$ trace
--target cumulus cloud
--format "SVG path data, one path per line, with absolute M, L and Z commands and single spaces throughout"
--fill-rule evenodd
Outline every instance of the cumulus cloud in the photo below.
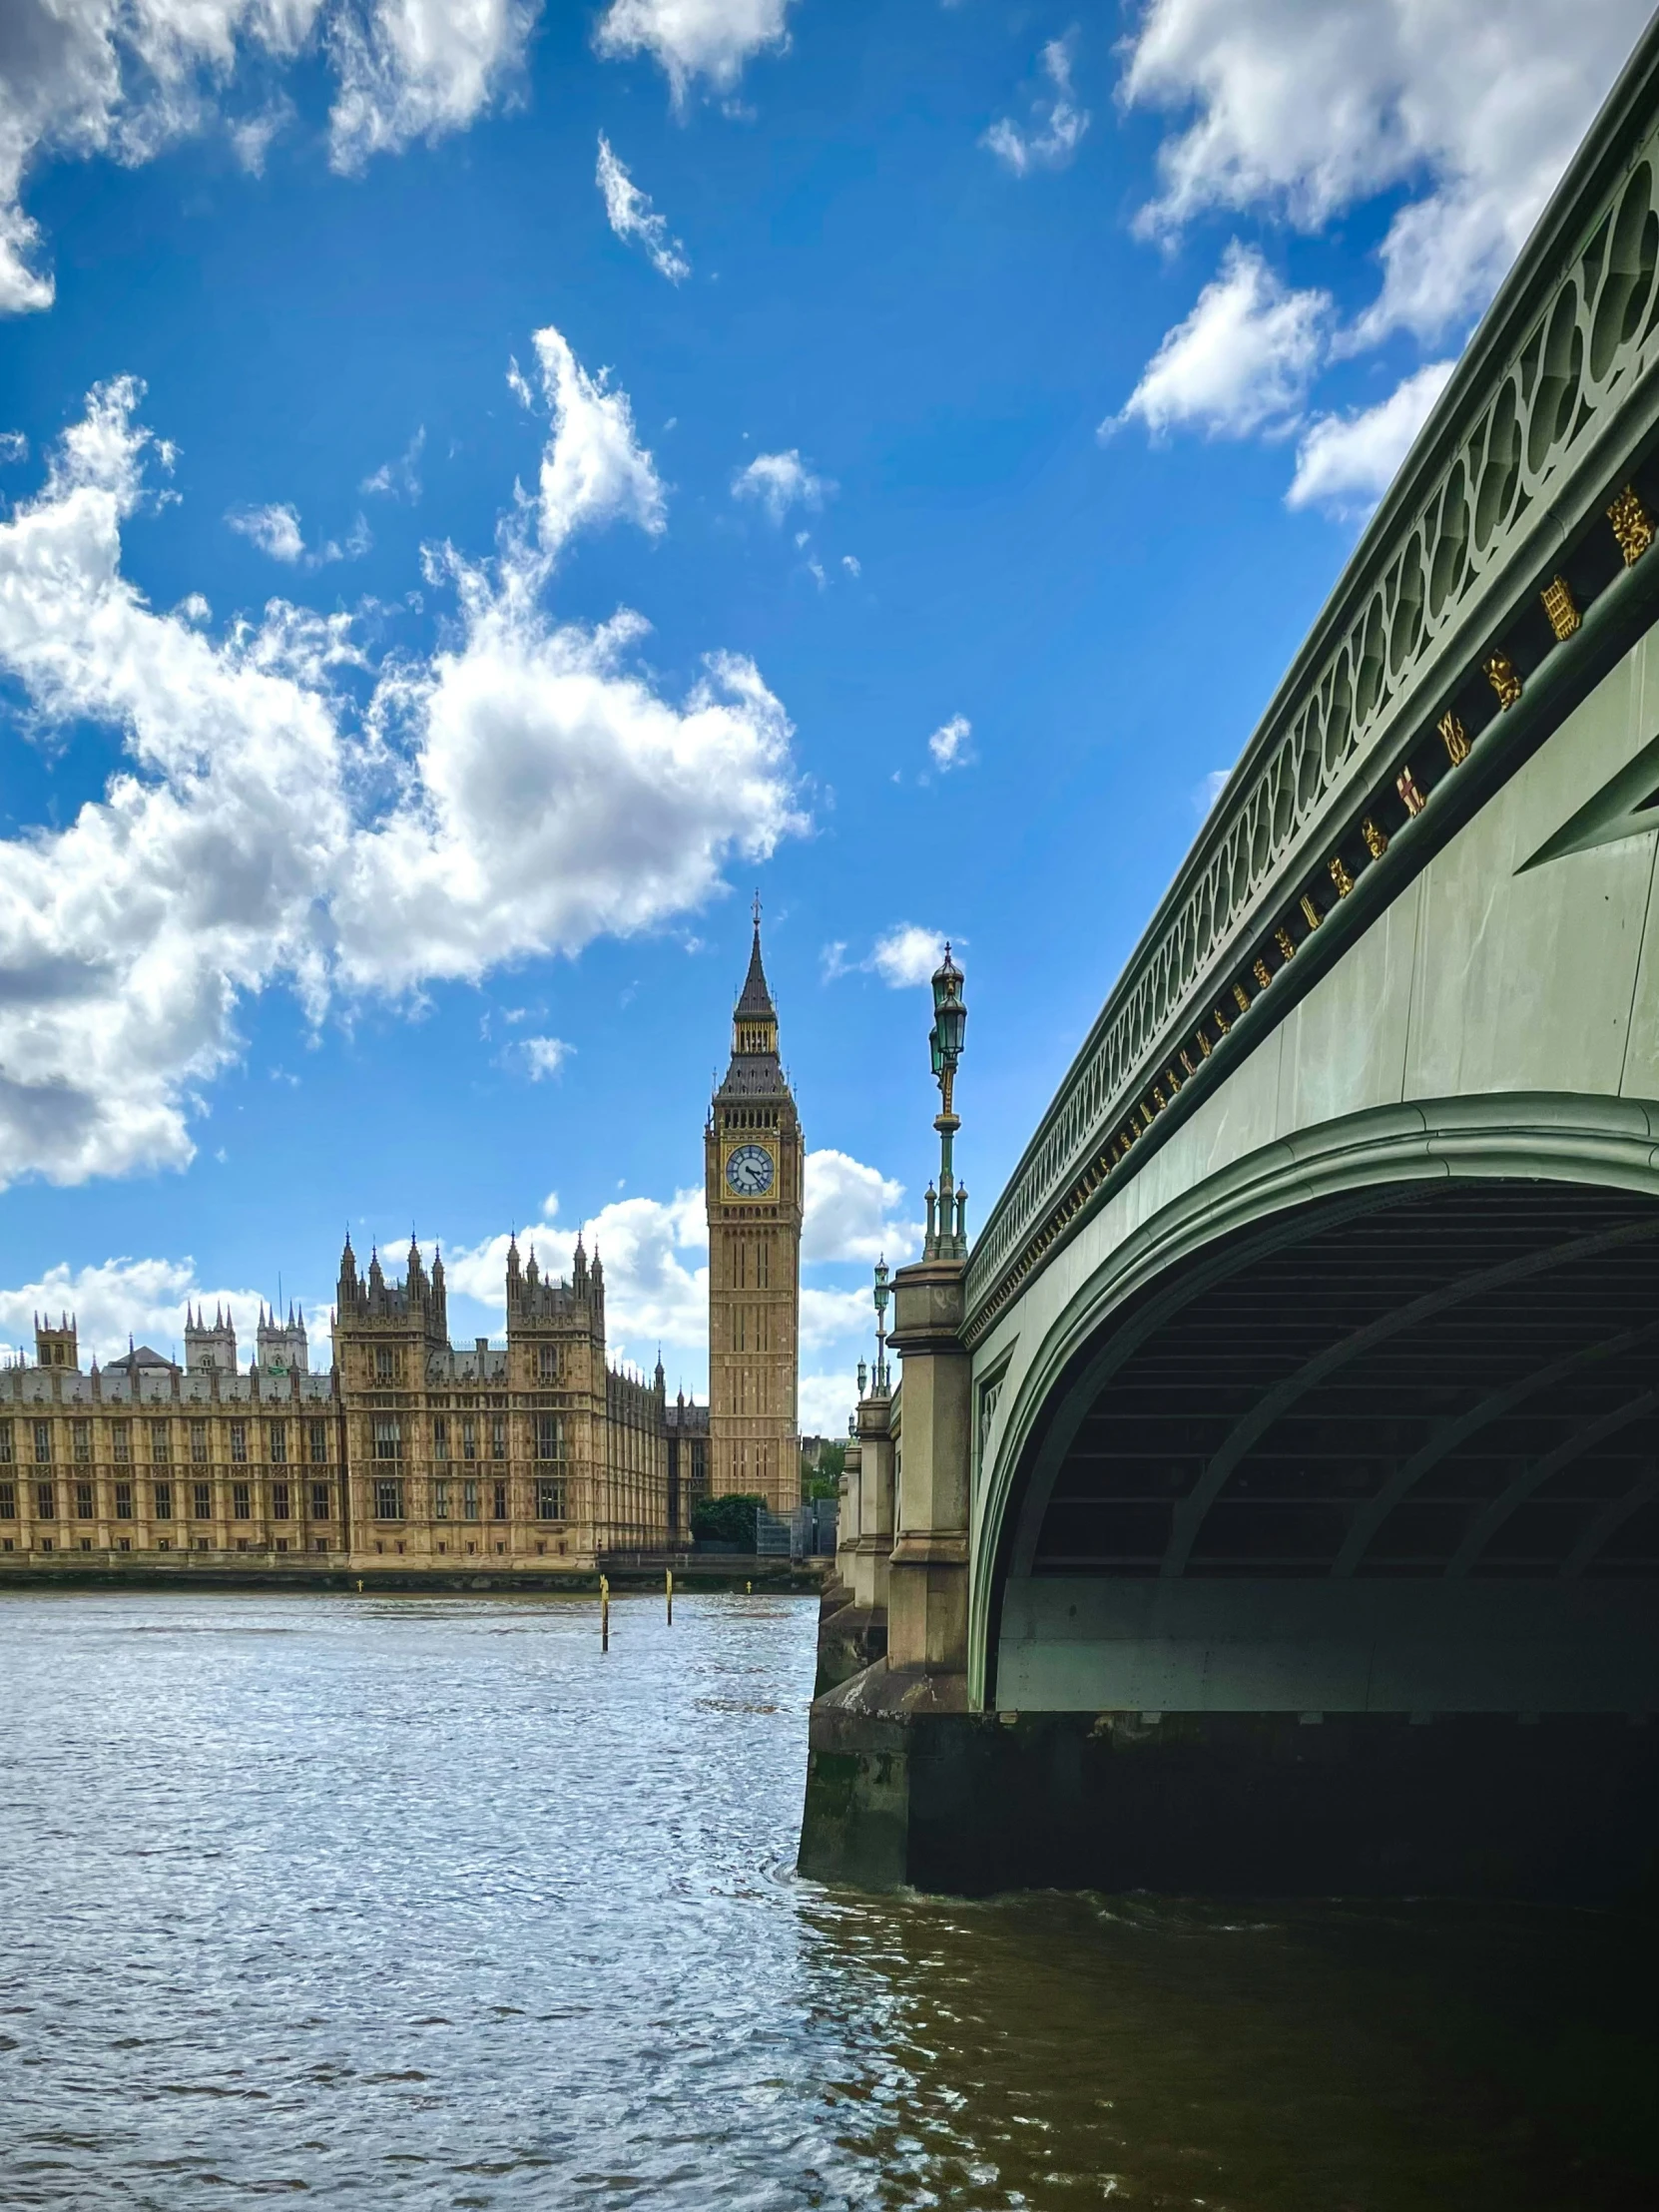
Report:
M 540 0 L 8 0 L 0 13 L 0 312 L 43 310 L 53 301 L 53 277 L 41 268 L 42 236 L 20 201 L 26 174 L 43 159 L 103 156 L 131 165 L 149 161 L 167 145 L 223 119 L 244 167 L 257 171 L 287 110 L 278 100 L 240 116 L 234 109 L 240 71 L 263 75 L 316 53 L 329 59 L 336 77 L 329 138 L 335 168 L 357 170 L 371 154 L 465 127 L 512 86 Z
M 558 1074 L 576 1048 L 564 1040 L 550 1036 L 528 1036 L 518 1041 L 517 1048 L 525 1063 L 531 1081 L 540 1081 Z
M 1317 504 L 1344 515 L 1365 516 L 1385 490 L 1450 377 L 1454 362 L 1443 360 L 1428 364 L 1403 380 L 1387 398 L 1368 410 L 1347 416 L 1321 415 L 1307 429 L 1299 444 L 1295 477 L 1286 499 L 1293 509 Z
M 305 550 L 297 510 L 290 504 L 273 504 L 268 506 L 233 510 L 226 516 L 231 528 L 244 535 L 271 557 L 290 564 L 300 562 Z
M 787 14 L 791 0 L 613 0 L 595 30 L 595 49 L 606 58 L 626 58 L 642 53 L 650 55 L 668 75 L 676 104 L 683 105 L 693 80 L 705 77 L 716 90 L 729 93 L 737 86 L 747 60 L 763 50 L 781 50 L 788 45 Z
M 602 195 L 610 228 L 620 240 L 638 239 L 655 269 L 673 283 L 681 283 L 691 273 L 691 267 L 683 252 L 682 242 L 670 235 L 666 219 L 652 208 L 650 197 L 637 187 L 602 132 L 598 138 L 597 183 Z
M 1227 249 L 1219 275 L 1204 289 L 1188 317 L 1167 333 L 1121 412 L 1100 425 L 1102 437 L 1138 418 L 1155 440 L 1178 428 L 1196 427 L 1211 435 L 1243 436 L 1267 426 L 1284 427 L 1293 422 L 1322 359 L 1332 302 L 1324 290 L 1288 290 L 1256 250 L 1234 241 Z
M 186 1305 L 228 1306 L 239 1333 L 239 1355 L 245 1362 L 252 1357 L 260 1301 L 274 1299 L 275 1285 L 264 1291 L 203 1284 L 192 1259 L 121 1258 L 73 1269 L 64 1262 L 47 1269 L 36 1281 L 0 1291 L 0 1344 L 16 1345 L 34 1359 L 33 1317 L 69 1313 L 77 1320 L 79 1353 L 84 1368 L 94 1358 L 103 1363 L 127 1352 L 130 1338 L 183 1361 Z M 312 1368 L 329 1364 L 326 1294 L 305 1301 Z
M 798 1413 L 802 1435 L 820 1435 L 834 1439 L 845 1438 L 849 1418 L 855 1409 L 856 1389 L 852 1373 L 842 1373 L 804 1375 L 799 1379 Z
M 947 942 L 941 933 L 907 922 L 899 924 L 876 941 L 869 959 L 864 965 L 873 970 L 889 987 L 898 988 L 927 982 L 943 960 Z
M 870 1265 L 883 1255 L 895 1263 L 907 1258 L 914 1247 L 913 1230 L 894 1214 L 904 1198 L 903 1184 L 835 1149 L 824 1149 L 807 1154 L 802 1254 L 804 1263 L 857 1262 Z
M 968 765 L 971 756 L 967 750 L 972 725 L 965 716 L 958 714 L 951 717 L 930 736 L 927 742 L 930 756 L 941 774 Z
M 716 891 L 728 856 L 763 857 L 794 829 L 787 717 L 750 660 L 716 652 L 684 700 L 667 699 L 634 657 L 647 625 L 627 609 L 596 629 L 556 622 L 543 603 L 556 557 L 575 527 L 626 514 L 652 528 L 661 514 L 650 458 L 625 445 L 627 400 L 586 377 L 555 330 L 536 337 L 554 405 L 539 500 L 507 514 L 495 557 L 473 563 L 449 546 L 431 552 L 431 577 L 456 589 L 459 619 L 440 651 L 384 664 L 360 713 L 342 676 L 364 670 L 348 616 L 321 617 L 280 600 L 215 639 L 199 605 L 159 614 L 121 572 L 122 536 L 165 452 L 135 418 L 141 391 L 130 378 L 99 388 L 52 456 L 44 485 L 0 522 L 0 667 L 40 725 L 86 720 L 121 733 L 126 763 L 69 825 L 0 839 L 0 1173 L 66 1181 L 185 1163 L 199 1088 L 238 1054 L 238 1000 L 277 983 L 291 986 L 314 1021 L 339 993 L 407 993 L 436 978 L 476 979 L 496 964 L 658 924 Z
M 0 432 L 0 465 L 18 463 L 27 459 L 29 452 L 29 443 L 25 433 L 14 431 Z
M 1071 77 L 1077 35 L 1073 32 L 1044 45 L 1039 63 L 1052 88 L 1051 94 L 1032 99 L 1030 125 L 1024 128 L 1005 118 L 991 126 L 980 142 L 1016 176 L 1025 177 L 1038 168 L 1060 168 L 1068 165 L 1089 125 L 1090 115 L 1075 102 Z
M 1161 107 L 1189 118 L 1161 149 L 1162 192 L 1142 217 L 1145 229 L 1168 235 L 1208 210 L 1262 208 L 1312 231 L 1382 192 L 1405 191 L 1382 246 L 1383 287 L 1361 327 L 1368 341 L 1401 324 L 1429 338 L 1480 309 L 1520 246 L 1648 18 L 1648 0 L 1604 0 L 1592 9 L 1562 9 L 1550 0 L 1335 0 L 1312 9 L 1300 0 L 1151 0 L 1131 43 L 1121 92 L 1127 102 Z
M 791 507 L 798 504 L 813 510 L 820 508 L 827 494 L 835 488 L 830 481 L 816 474 L 802 459 L 798 448 L 785 452 L 760 454 L 733 477 L 732 494 L 736 500 L 760 504 L 775 523 L 781 524 Z

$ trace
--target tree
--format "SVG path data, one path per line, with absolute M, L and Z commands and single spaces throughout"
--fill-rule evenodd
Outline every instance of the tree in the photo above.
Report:
M 765 1506 L 764 1498 L 756 1494 L 739 1493 L 698 1499 L 691 1510 L 691 1529 L 694 1539 L 735 1544 L 743 1550 L 753 1552 L 756 1547 L 757 1512 Z

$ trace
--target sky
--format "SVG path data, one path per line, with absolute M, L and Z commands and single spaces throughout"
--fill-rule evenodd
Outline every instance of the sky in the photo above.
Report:
M 1114 9 L 950 0 L 10 0 L 0 12 L 0 1342 L 27 1343 L 37 1307 L 76 1309 L 84 1354 L 181 1343 L 186 1301 L 230 1299 L 249 1353 L 259 1300 L 302 1300 L 320 1361 L 340 1243 L 444 1250 L 455 1338 L 499 1331 L 507 1234 L 562 1271 L 580 1227 L 604 1255 L 614 1356 L 707 1386 L 702 1131 L 761 894 L 767 963 L 809 1148 L 801 1417 L 807 1431 L 838 1432 L 870 1338 L 869 1266 L 914 1257 L 933 1140 L 926 979 L 948 935 L 967 975 L 957 1163 L 981 1222 L 1388 481 L 1647 18 L 1636 0 L 1151 0 Z

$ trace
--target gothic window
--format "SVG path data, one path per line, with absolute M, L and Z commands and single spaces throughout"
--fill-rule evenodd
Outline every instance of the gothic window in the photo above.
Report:
M 89 1481 L 80 1481 L 75 1484 L 75 1517 L 79 1520 L 91 1520 L 94 1516 L 94 1485 Z
M 231 1457 L 233 1462 L 245 1463 L 247 1459 L 247 1423 L 242 1421 L 233 1421 L 230 1426 Z
M 328 1459 L 328 1444 L 327 1421 L 313 1418 L 309 1423 L 309 1457 L 312 1464 L 326 1464 Z
M 114 1488 L 115 1504 L 116 1519 L 131 1521 L 134 1517 L 133 1484 L 129 1481 L 116 1483 Z
M 14 1481 L 2 1481 L 0 1485 L 0 1519 L 14 1521 L 17 1517 L 17 1489 Z
M 507 1456 L 507 1424 L 505 1416 L 497 1415 L 491 1419 L 491 1457 L 496 1460 L 504 1460 Z
M 274 1519 L 284 1521 L 290 1519 L 290 1487 L 286 1480 L 276 1479 L 272 1484 L 272 1513 Z
M 544 1520 L 562 1520 L 564 1516 L 564 1486 L 562 1481 L 556 1478 L 541 1477 L 537 1482 L 537 1518 Z
M 446 1478 L 435 1478 L 432 1487 L 432 1506 L 434 1519 L 447 1520 L 450 1516 L 450 1506 L 449 1483 Z
M 270 1461 L 275 1464 L 287 1463 L 287 1423 L 282 1420 L 274 1420 L 268 1423 L 269 1453 Z
M 209 1435 L 208 1422 L 204 1419 L 195 1419 L 190 1422 L 190 1451 L 192 1462 L 198 1464 L 206 1464 L 209 1457 Z
M 383 1346 L 375 1348 L 375 1380 L 387 1383 L 401 1381 L 401 1370 L 402 1364 L 400 1354 L 392 1347 Z
M 448 1421 L 446 1415 L 434 1415 L 432 1421 L 432 1455 L 435 1460 L 442 1462 L 447 1461 L 449 1455 L 448 1446 Z
M 233 1518 L 240 1521 L 250 1520 L 252 1516 L 252 1486 L 248 1481 L 233 1483 Z
M 480 1516 L 479 1484 L 474 1480 L 466 1480 L 463 1485 L 463 1517 L 469 1521 L 477 1521 Z
M 53 1486 L 49 1481 L 36 1484 L 36 1516 L 43 1521 L 55 1518 L 55 1502 Z
M 13 1460 L 13 1422 L 9 1419 L 0 1420 L 0 1464 L 11 1464 Z
M 173 1484 L 169 1481 L 156 1481 L 154 1488 L 154 1517 L 159 1520 L 171 1521 L 173 1517 Z
M 543 1413 L 536 1416 L 536 1456 L 538 1460 L 561 1461 L 566 1457 L 563 1417 L 556 1413 Z
M 559 1381 L 561 1372 L 560 1349 L 557 1345 L 543 1345 L 538 1349 L 538 1369 L 539 1379 L 546 1383 Z
M 402 1458 L 401 1424 L 397 1419 L 380 1418 L 373 1421 L 373 1457 L 379 1461 L 396 1461 Z
M 310 1486 L 310 1517 L 314 1520 L 325 1521 L 330 1518 L 330 1506 L 329 1485 L 325 1482 L 313 1482 Z
M 378 1478 L 374 1484 L 374 1508 L 375 1518 L 381 1520 L 400 1520 L 403 1516 L 402 1483 L 395 1478 Z
M 92 1459 L 91 1436 L 91 1420 L 84 1418 L 78 1418 L 72 1421 L 72 1453 L 76 1462 L 87 1463 Z
M 170 1460 L 170 1423 L 165 1419 L 157 1419 L 150 1422 L 151 1461 L 155 1464 L 167 1464 Z
M 464 1417 L 461 1422 L 462 1436 L 462 1461 L 473 1461 L 477 1458 L 476 1439 L 476 1423 L 472 1418 Z
M 37 1463 L 50 1463 L 52 1458 L 52 1435 L 50 1422 L 36 1421 L 33 1425 L 33 1440 L 34 1458 Z
M 193 1518 L 200 1520 L 209 1520 L 212 1516 L 212 1485 L 204 1480 L 193 1483 Z
M 492 1486 L 493 1491 L 492 1508 L 492 1519 L 503 1522 L 507 1517 L 507 1496 L 508 1486 L 505 1481 L 495 1481 Z

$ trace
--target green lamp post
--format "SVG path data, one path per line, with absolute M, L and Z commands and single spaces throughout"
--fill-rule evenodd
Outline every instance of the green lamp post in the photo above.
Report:
M 947 940 L 943 961 L 930 978 L 935 1016 L 929 1036 L 931 1067 L 941 1093 L 941 1110 L 934 1122 L 941 1143 L 941 1163 L 936 1194 L 930 1186 L 927 1195 L 926 1258 L 963 1258 L 966 1253 L 965 1209 L 967 1193 L 955 1189 L 953 1173 L 953 1138 L 961 1123 L 953 1108 L 953 1083 L 963 1047 L 967 1011 L 963 994 L 964 973 L 953 960 Z
M 876 1316 L 876 1332 L 877 1348 L 873 1379 L 873 1388 L 877 1395 L 887 1395 L 890 1387 L 886 1359 L 886 1340 L 885 1313 L 891 1294 L 888 1283 L 889 1271 L 882 1255 L 875 1264 L 873 1298 Z

